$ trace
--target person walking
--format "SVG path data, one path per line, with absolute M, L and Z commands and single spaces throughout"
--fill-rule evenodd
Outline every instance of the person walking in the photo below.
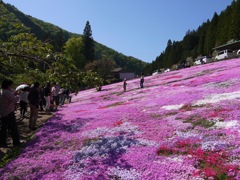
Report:
M 38 87 L 39 89 L 39 82 L 35 82 L 33 87 L 30 90 L 28 97 L 30 108 L 30 112 L 29 125 L 29 129 L 32 130 L 36 130 L 36 123 L 38 115 L 39 107 L 39 101 L 40 97 Z
M 7 133 L 9 129 L 11 132 L 12 139 L 13 143 L 13 146 L 20 146 L 21 144 L 19 138 L 18 126 L 16 122 L 16 117 L 14 112 L 15 110 L 16 99 L 15 95 L 16 96 L 18 92 L 12 89 L 13 82 L 14 81 L 5 79 L 5 80 L 2 81 L 2 84 L 0 92 L 0 118 L 1 122 L 0 135 L 0 146 L 3 147 L 7 147 Z

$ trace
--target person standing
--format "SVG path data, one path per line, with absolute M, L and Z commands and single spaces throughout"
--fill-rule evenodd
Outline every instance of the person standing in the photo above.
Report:
M 126 91 L 126 85 L 127 87 L 126 77 L 123 82 L 123 87 L 125 93 Z
M 140 87 L 143 88 L 144 86 L 143 87 L 144 79 L 144 74 L 142 72 L 140 80 Z
M 0 137 L 0 146 L 3 147 L 7 147 L 7 134 L 8 128 L 11 132 L 11 134 L 13 142 L 13 146 L 21 146 L 19 138 L 18 126 L 16 122 L 16 117 L 14 112 L 15 110 L 16 99 L 15 95 L 16 96 L 18 92 L 13 90 L 12 87 L 13 82 L 14 81 L 5 79 L 5 80 L 2 81 L 2 85 L 0 93 L 0 118 L 1 122 Z
M 64 93 L 65 97 L 68 101 L 68 103 L 71 103 L 71 98 L 72 98 L 70 94 L 70 90 L 68 88 L 66 89 L 65 89 Z M 65 100 L 64 99 L 64 101 L 65 101 Z
M 28 92 L 29 87 L 25 87 L 20 94 L 20 115 L 23 119 L 25 116 L 25 114 L 27 110 L 28 99 L 28 95 L 29 91 Z
M 39 102 L 40 107 L 40 111 L 41 111 L 45 110 L 43 109 L 45 106 L 46 105 L 44 95 L 44 87 L 41 85 L 39 88 L 40 99 Z
M 58 94 L 60 90 L 58 87 L 59 86 L 55 83 L 53 83 L 51 90 L 52 97 L 53 99 L 52 98 L 53 103 L 55 106 L 55 110 L 56 110 L 59 104 L 59 95 Z
M 45 106 L 45 112 L 49 112 L 50 110 L 50 106 L 51 102 L 50 104 L 51 92 L 51 87 L 50 83 L 47 83 L 46 87 L 44 89 L 44 96 L 46 105 Z
M 65 89 L 61 88 L 58 94 L 59 96 L 59 101 L 60 105 L 64 105 L 65 98 L 64 97 L 64 90 Z
M 39 101 L 40 97 L 38 87 L 39 89 L 39 82 L 35 82 L 33 87 L 30 90 L 28 97 L 30 109 L 29 127 L 30 130 L 36 130 L 36 123 L 38 115 L 39 107 Z
M 57 82 L 55 87 L 56 89 L 56 101 L 55 99 L 56 106 L 59 106 L 59 94 L 61 87 L 59 83 Z

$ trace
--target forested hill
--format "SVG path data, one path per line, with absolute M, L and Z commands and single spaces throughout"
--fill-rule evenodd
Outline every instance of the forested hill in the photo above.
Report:
M 69 32 L 61 28 L 50 23 L 48 23 L 30 16 L 23 13 L 13 6 L 9 4 L 7 4 L 0 0 L 0 39 L 3 41 L 7 41 L 12 35 L 16 35 L 20 33 L 31 33 L 35 35 L 39 39 L 43 41 L 50 41 L 53 45 L 56 51 L 61 51 L 64 44 L 72 37 L 78 37 L 82 35 Z M 95 41 L 94 40 L 95 46 L 95 59 L 97 60 L 103 57 L 107 57 L 115 62 L 117 66 L 127 71 L 135 72 L 136 74 L 140 74 L 143 70 L 147 63 L 143 61 L 133 57 L 127 56 L 101 44 Z M 94 29 L 93 31 L 93 40 L 94 38 Z
M 25 14 L 21 12 L 13 6 L 9 4 L 6 4 L 0 1 L 0 17 L 1 15 L 0 37 L 3 41 L 5 41 L 13 35 L 17 35 L 19 33 L 32 33 L 41 40 L 46 40 L 50 38 L 55 41 L 59 38 L 60 40 L 60 36 L 63 42 L 66 42 L 68 39 L 76 34 L 71 33 L 62 29 L 61 28 L 46 22 L 37 19 Z
M 214 13 L 213 17 L 200 25 L 196 30 L 186 30 L 186 35 L 184 36 L 182 41 L 174 41 L 170 40 L 166 43 L 166 47 L 164 51 L 160 55 L 156 57 L 155 61 L 154 61 L 146 67 L 146 71 L 150 73 L 155 70 L 162 68 L 172 68 L 174 65 L 184 63 L 188 57 L 188 59 L 193 60 L 199 56 L 210 55 L 214 55 L 213 48 L 221 45 L 240 40 L 240 0 L 232 1 L 232 4 L 219 14 Z

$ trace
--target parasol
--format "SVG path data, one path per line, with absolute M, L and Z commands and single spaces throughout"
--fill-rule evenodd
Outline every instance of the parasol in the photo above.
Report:
M 26 84 L 23 84 L 19 85 L 16 89 L 16 91 L 21 90 L 27 87 L 28 87 L 30 86 Z

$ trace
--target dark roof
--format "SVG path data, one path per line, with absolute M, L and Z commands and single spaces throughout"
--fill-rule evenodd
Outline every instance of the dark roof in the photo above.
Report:
M 213 48 L 213 50 L 215 50 L 219 51 L 227 49 L 236 50 L 240 49 L 240 40 L 230 43 L 226 44 Z

